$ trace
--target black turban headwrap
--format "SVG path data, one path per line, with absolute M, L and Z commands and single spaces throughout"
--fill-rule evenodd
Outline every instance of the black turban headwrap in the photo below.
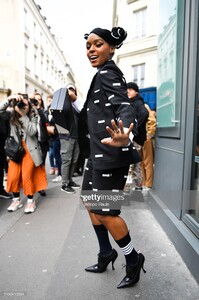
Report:
M 123 28 L 119 27 L 113 27 L 111 31 L 97 27 L 98 28 L 93 29 L 89 34 L 85 34 L 84 37 L 86 40 L 90 34 L 93 33 L 97 35 L 103 39 L 108 43 L 111 45 L 116 47 L 117 49 L 121 47 L 123 43 L 123 42 L 126 38 L 127 37 L 127 33 Z

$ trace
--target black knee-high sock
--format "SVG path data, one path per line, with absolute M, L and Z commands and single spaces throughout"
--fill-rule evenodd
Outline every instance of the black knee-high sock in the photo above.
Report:
M 93 225 L 95 231 L 98 239 L 100 251 L 100 255 L 105 256 L 109 254 L 112 250 L 112 246 L 111 246 L 108 234 L 108 232 L 105 226 L 103 225 Z
M 125 254 L 126 264 L 129 265 L 133 265 L 137 263 L 138 261 L 138 253 L 136 251 L 133 247 L 133 245 L 129 233 L 121 239 L 116 241 L 116 242 L 123 252 L 124 256 Z

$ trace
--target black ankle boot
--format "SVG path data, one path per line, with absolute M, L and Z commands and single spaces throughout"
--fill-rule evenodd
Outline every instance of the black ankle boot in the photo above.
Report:
M 89 267 L 85 268 L 86 271 L 96 273 L 101 273 L 105 271 L 109 263 L 112 262 L 112 268 L 114 271 L 114 263 L 119 254 L 117 252 L 114 248 L 110 254 L 111 255 L 105 256 L 100 256 L 102 255 L 98 254 L 98 263 Z
M 117 287 L 117 288 L 121 288 L 130 287 L 137 283 L 139 281 L 141 268 L 142 268 L 144 273 L 146 273 L 146 271 L 144 269 L 144 264 L 145 258 L 143 254 L 141 253 L 138 254 L 139 259 L 137 264 L 135 265 L 127 265 L 126 268 L 126 275 L 123 279 L 119 284 Z

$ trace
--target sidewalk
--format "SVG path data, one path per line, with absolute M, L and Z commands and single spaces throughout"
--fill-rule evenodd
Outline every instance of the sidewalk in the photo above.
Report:
M 107 271 L 101 274 L 86 273 L 83 268 L 97 262 L 98 244 L 86 211 L 79 200 L 79 191 L 71 195 L 60 191 L 60 183 L 52 183 L 53 176 L 48 175 L 49 185 L 47 191 L 47 197 L 38 196 L 37 203 L 37 210 L 32 215 L 25 215 L 23 209 L 9 214 L 6 209 L 11 201 L 0 198 L 0 299 L 57 300 L 100 300 L 104 299 L 125 300 L 135 299 L 146 300 L 199 300 L 199 287 L 171 242 L 154 217 L 147 202 L 147 196 L 138 202 L 132 200 L 129 206 L 124 207 L 121 215 L 126 221 L 130 231 L 135 248 L 142 251 L 146 259 L 145 265 L 146 273 L 141 272 L 141 278 L 137 285 L 131 288 L 118 290 L 117 285 L 125 275 L 125 268 L 121 268 L 125 261 L 123 255 L 115 242 L 112 243 L 119 255 L 115 263 L 115 270 L 108 266 Z M 82 177 L 73 178 L 77 183 L 81 183 Z

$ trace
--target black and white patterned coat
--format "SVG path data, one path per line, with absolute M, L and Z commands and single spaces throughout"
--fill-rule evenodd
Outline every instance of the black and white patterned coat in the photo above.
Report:
M 135 162 L 134 150 L 132 144 L 128 147 L 121 147 L 117 148 L 102 144 L 101 141 L 103 138 L 110 137 L 109 133 L 106 130 L 106 126 L 111 126 L 111 120 L 114 119 L 117 121 L 121 119 L 123 121 L 124 127 L 129 127 L 132 122 L 136 124 L 136 116 L 134 108 L 130 105 L 130 101 L 127 94 L 126 82 L 120 69 L 116 65 L 114 61 L 110 60 L 105 63 L 97 72 L 93 78 L 90 88 L 88 92 L 86 101 L 80 114 L 79 123 L 79 129 L 80 146 L 82 144 L 86 145 L 85 140 L 85 134 L 89 135 L 90 141 L 90 151 L 89 156 L 92 160 L 93 168 L 97 170 L 116 168 L 125 166 Z M 136 132 L 136 125 L 134 131 Z

